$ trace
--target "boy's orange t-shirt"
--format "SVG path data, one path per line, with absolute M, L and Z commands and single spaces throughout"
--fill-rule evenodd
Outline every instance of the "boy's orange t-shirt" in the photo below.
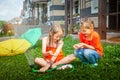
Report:
M 99 34 L 96 32 L 94 31 L 92 32 L 90 37 L 92 38 L 89 40 L 86 39 L 84 34 L 81 32 L 79 34 L 80 42 L 85 43 L 94 47 L 95 49 L 99 54 L 101 57 L 103 55 L 103 51 L 102 44 L 101 43 Z
M 64 55 L 62 51 L 63 50 L 61 50 L 58 55 L 55 61 L 54 62 L 54 63 L 62 59 L 63 57 L 64 59 Z M 57 48 L 52 47 L 48 47 L 47 46 L 46 51 L 51 51 L 49 50 L 53 51 L 53 54 L 55 52 Z M 44 58 L 47 60 L 51 60 L 52 59 L 52 55 L 48 54 L 50 55 L 45 56 Z

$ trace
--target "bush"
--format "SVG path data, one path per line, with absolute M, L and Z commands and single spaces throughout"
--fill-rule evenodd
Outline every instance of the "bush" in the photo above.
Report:
M 1 28 L 1 36 L 10 36 L 14 35 L 13 25 L 9 23 L 4 23 Z
M 79 24 L 74 24 L 72 32 L 74 33 L 72 34 L 78 34 L 80 28 Z
M 2 27 L 8 22 L 4 21 L 0 21 L 0 29 L 4 28 Z

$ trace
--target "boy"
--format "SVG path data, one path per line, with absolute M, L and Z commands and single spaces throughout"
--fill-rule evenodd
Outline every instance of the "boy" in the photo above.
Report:
M 79 33 L 80 43 L 76 44 L 73 46 L 75 50 L 75 54 L 77 58 L 78 57 L 81 61 L 82 60 L 83 65 L 89 63 L 90 63 L 91 67 L 94 67 L 98 65 L 97 61 L 101 56 L 102 58 L 103 53 L 102 44 L 101 46 L 100 38 L 99 34 L 95 31 L 94 30 L 94 24 L 93 20 L 92 20 L 88 18 L 84 18 L 81 22 L 81 28 L 80 26 L 81 32 Z

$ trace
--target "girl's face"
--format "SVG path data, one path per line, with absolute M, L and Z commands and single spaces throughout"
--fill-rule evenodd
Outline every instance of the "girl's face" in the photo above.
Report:
M 93 30 L 92 25 L 91 27 L 88 23 L 84 23 L 82 27 L 82 32 L 86 37 L 90 36 L 90 35 Z
M 57 32 L 57 33 L 53 35 L 53 42 L 55 42 L 59 41 L 62 36 L 62 32 Z

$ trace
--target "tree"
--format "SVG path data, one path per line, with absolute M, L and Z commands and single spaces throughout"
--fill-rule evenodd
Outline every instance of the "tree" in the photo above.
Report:
M 5 24 L 7 24 L 7 22 L 5 21 L 0 21 L 0 31 L 2 29 Z

